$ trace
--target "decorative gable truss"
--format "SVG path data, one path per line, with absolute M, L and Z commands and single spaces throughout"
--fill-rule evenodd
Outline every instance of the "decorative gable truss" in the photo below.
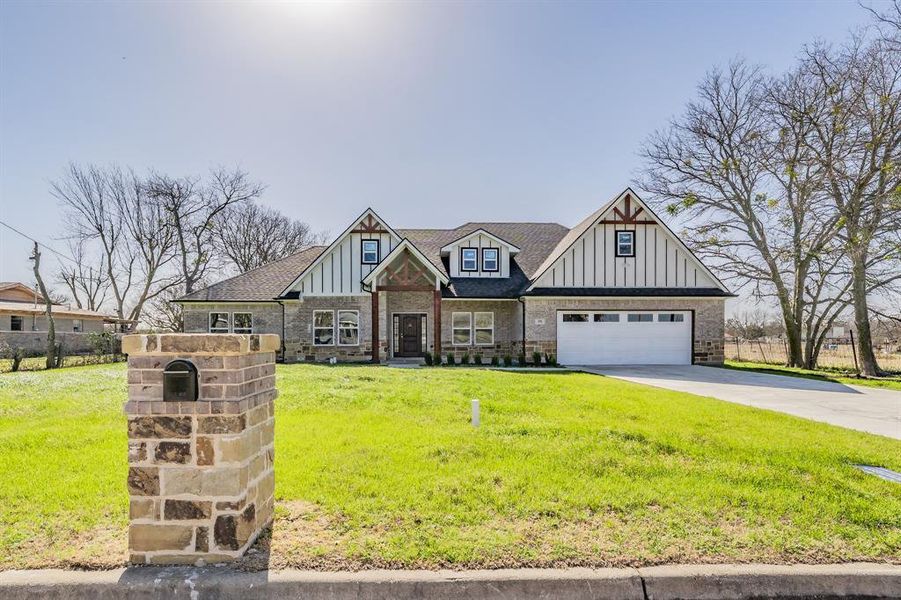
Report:
M 303 296 L 366 295 L 361 282 L 383 260 L 397 247 L 401 239 L 393 229 L 371 209 L 367 209 L 343 232 L 283 291 L 282 297 L 296 291 Z M 364 242 L 377 242 L 376 250 L 377 262 L 364 261 Z M 375 244 L 366 244 L 366 249 L 372 251 Z M 365 258 L 371 258 L 371 254 Z
M 440 285 L 449 283 L 445 273 L 430 261 L 408 240 L 404 238 L 384 260 L 363 279 L 363 285 L 366 290 L 376 289 L 382 291 L 425 291 L 440 290 Z
M 635 288 L 716 288 L 729 291 L 712 273 L 631 189 L 627 190 L 573 229 L 538 270 L 530 288 L 608 288 L 612 287 Z M 617 232 L 628 232 L 622 238 L 623 242 L 631 241 L 631 246 L 624 244 L 621 252 L 617 252 Z

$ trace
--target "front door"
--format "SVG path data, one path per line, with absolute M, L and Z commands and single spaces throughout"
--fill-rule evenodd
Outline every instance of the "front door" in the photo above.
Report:
M 394 355 L 401 357 L 417 357 L 421 356 L 423 352 L 422 341 L 422 315 L 399 315 L 399 322 L 400 333 L 399 346 Z

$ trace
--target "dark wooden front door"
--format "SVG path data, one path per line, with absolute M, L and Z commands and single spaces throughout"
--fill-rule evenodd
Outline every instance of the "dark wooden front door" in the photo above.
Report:
M 423 352 L 422 341 L 422 315 L 400 315 L 399 319 L 400 335 L 399 346 L 395 354 L 400 357 L 416 357 L 421 356 Z

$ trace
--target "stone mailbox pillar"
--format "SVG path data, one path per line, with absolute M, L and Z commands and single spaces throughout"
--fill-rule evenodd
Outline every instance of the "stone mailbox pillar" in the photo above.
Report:
M 129 553 L 132 564 L 205 564 L 229 561 L 240 557 L 272 519 L 274 499 L 274 446 L 275 352 L 280 348 L 278 335 L 197 334 L 126 335 L 121 346 L 128 357 L 128 401 L 125 406 L 128 425 L 128 487 L 130 500 Z M 164 396 L 164 369 L 172 360 L 187 360 L 197 368 L 197 401 L 167 401 Z

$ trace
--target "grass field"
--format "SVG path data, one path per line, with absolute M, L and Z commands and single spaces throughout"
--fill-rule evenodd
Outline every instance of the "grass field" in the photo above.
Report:
M 269 565 L 324 568 L 604 565 L 738 561 L 805 562 L 875 560 L 901 562 L 901 486 L 858 472 L 852 464 L 874 464 L 901 470 L 901 442 L 723 402 L 579 373 L 517 373 L 475 370 L 299 366 L 279 366 L 276 426 L 276 520 L 270 541 Z M 55 566 L 118 566 L 125 561 L 127 506 L 125 487 L 124 366 L 104 365 L 52 372 L 5 374 L 0 380 L 0 569 Z M 469 400 L 482 400 L 482 427 L 469 426 Z
M 764 363 L 728 360 L 725 366 L 732 369 L 744 370 L 828 381 L 833 381 L 838 383 L 871 387 L 877 387 L 901 391 L 901 376 L 895 375 L 876 378 L 864 378 L 856 377 L 852 374 L 838 369 L 820 369 L 812 370 Z

